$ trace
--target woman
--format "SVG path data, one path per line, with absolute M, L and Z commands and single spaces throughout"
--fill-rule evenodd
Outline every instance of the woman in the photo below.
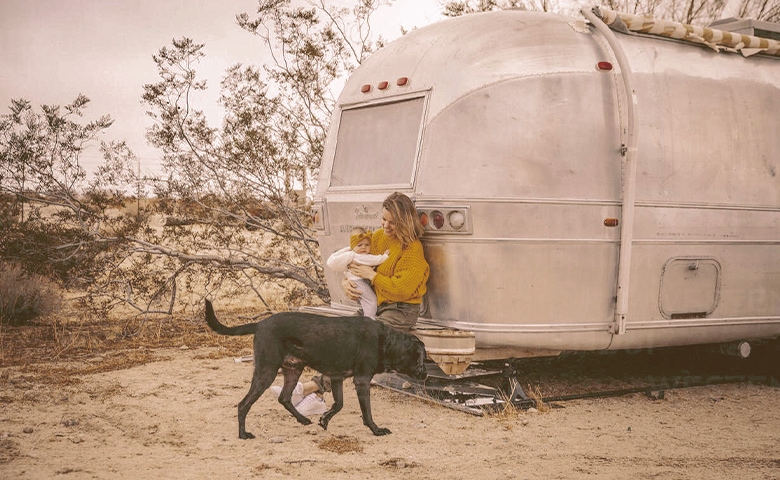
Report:
M 383 204 L 381 227 L 373 233 L 371 245 L 371 254 L 377 255 L 389 251 L 389 258 L 374 269 L 369 266 L 350 263 L 349 270 L 352 274 L 370 281 L 376 293 L 378 306 L 376 318 L 394 328 L 408 332 L 415 326 L 424 294 L 427 290 L 427 282 L 429 275 L 429 267 L 424 257 L 422 244 L 420 240 L 423 230 L 416 210 L 410 198 L 400 192 L 395 192 L 386 198 Z M 347 296 L 354 300 L 359 300 L 360 292 L 355 283 L 348 279 L 344 279 L 341 284 Z
M 376 292 L 378 305 L 376 319 L 398 330 L 408 332 L 415 326 L 429 277 L 429 266 L 424 257 L 421 239 L 423 229 L 413 203 L 409 197 L 396 191 L 383 201 L 381 228 L 372 233 L 371 254 L 381 254 L 389 250 L 388 259 L 374 269 L 370 266 L 353 263 L 349 265 L 349 272 L 370 282 Z M 315 376 L 308 382 L 298 384 L 293 393 L 292 402 L 300 413 L 305 416 L 324 413 L 327 408 L 321 394 L 330 391 L 330 379 L 325 376 Z M 354 281 L 345 278 L 341 283 L 347 297 L 358 301 L 361 293 Z M 282 387 L 275 386 L 270 389 L 278 396 Z

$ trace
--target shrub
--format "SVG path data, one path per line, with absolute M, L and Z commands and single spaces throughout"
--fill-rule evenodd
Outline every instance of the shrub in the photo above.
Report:
M 52 281 L 41 275 L 26 273 L 17 263 L 0 263 L 0 323 L 7 325 L 25 325 L 32 319 L 55 312 L 60 308 L 60 291 Z

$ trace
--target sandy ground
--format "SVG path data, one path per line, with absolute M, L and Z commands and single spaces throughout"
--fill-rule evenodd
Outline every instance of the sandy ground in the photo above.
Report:
M 375 437 L 363 426 L 352 382 L 345 384 L 345 409 L 331 421 L 328 432 L 315 425 L 301 426 L 266 392 L 254 406 L 247 420 L 247 429 L 258 437 L 254 440 L 237 439 L 236 405 L 248 388 L 252 368 L 250 363 L 237 363 L 214 348 L 158 350 L 159 361 L 125 370 L 82 376 L 76 385 L 57 387 L 35 384 L 14 368 L 2 368 L 0 403 L 0 479 L 94 479 L 331 478 L 346 479 L 387 478 L 448 479 L 567 479 L 578 478 L 621 479 L 771 479 L 780 477 L 780 389 L 767 386 L 741 384 L 666 391 L 664 400 L 653 400 L 639 394 L 615 398 L 569 401 L 547 412 L 478 417 L 419 400 L 376 386 L 372 387 L 373 413 L 378 425 L 392 429 L 392 435 Z

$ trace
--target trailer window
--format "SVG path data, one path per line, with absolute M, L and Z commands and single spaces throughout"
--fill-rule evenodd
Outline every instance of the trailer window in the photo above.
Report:
M 424 97 L 418 97 L 396 102 L 342 110 L 330 186 L 387 185 L 407 185 L 411 183 L 418 144 L 424 105 Z

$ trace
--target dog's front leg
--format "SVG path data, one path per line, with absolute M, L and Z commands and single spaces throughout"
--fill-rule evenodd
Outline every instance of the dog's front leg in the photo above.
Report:
M 343 407 L 343 378 L 335 378 L 331 377 L 331 389 L 334 400 L 333 406 L 320 417 L 319 424 L 326 431 L 330 419 L 338 413 Z
M 374 422 L 372 416 L 370 398 L 370 383 L 371 377 L 355 376 L 354 382 L 358 397 L 364 424 L 371 430 L 374 435 L 379 436 L 386 435 L 391 433 L 390 429 L 378 427 Z
M 238 403 L 238 416 L 239 438 L 244 439 L 252 439 L 256 437 L 253 434 L 247 431 L 245 427 L 247 415 L 252 406 L 260 396 L 271 384 L 276 374 L 278 367 L 267 366 L 257 361 L 257 356 L 252 380 L 249 391 L 243 399 Z

